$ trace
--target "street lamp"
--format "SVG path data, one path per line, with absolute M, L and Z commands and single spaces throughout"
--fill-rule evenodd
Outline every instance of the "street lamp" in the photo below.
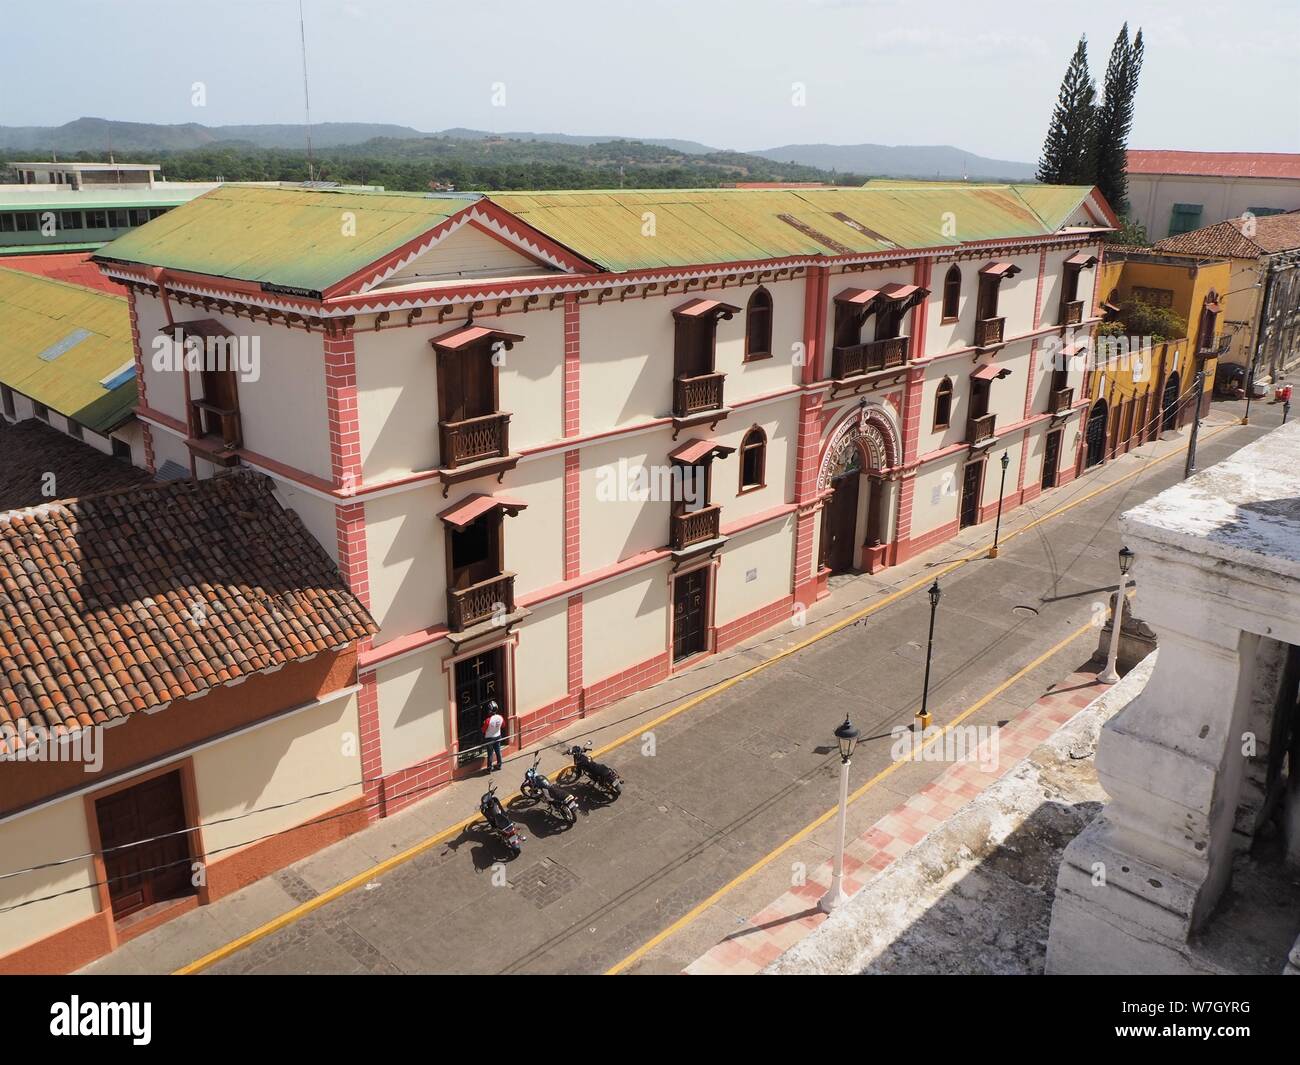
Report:
M 1125 545 L 1118 553 L 1121 578 L 1116 596 L 1115 607 L 1112 613 L 1112 631 L 1106 668 L 1097 678 L 1103 683 L 1114 684 L 1120 679 L 1117 668 L 1119 641 L 1128 573 L 1135 554 Z
M 850 724 L 850 719 L 846 715 L 845 722 L 835 730 L 841 761 L 840 791 L 837 846 L 834 854 L 831 883 L 829 889 L 818 902 L 818 908 L 829 915 L 843 899 L 842 885 L 843 863 L 846 836 L 849 769 L 852 755 L 860 732 Z
M 916 725 L 922 732 L 931 725 L 931 717 L 928 712 L 928 693 L 930 677 L 936 611 L 942 594 L 937 577 L 928 591 L 928 596 L 931 608 L 925 671 L 924 675 L 922 704 L 920 712 L 916 716 Z
M 1009 453 L 1005 450 L 1000 460 L 1001 468 L 1001 481 L 997 509 L 994 540 L 989 550 L 987 557 L 991 559 L 998 557 L 998 545 L 1000 533 L 1000 523 L 1005 492 L 1006 475 L 1009 464 Z

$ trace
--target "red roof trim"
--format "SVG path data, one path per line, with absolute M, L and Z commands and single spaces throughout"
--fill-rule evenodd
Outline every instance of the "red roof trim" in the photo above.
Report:
M 730 319 L 734 314 L 739 312 L 741 308 L 718 300 L 702 299 L 693 299 L 673 309 L 674 317 L 701 318 L 716 314 L 726 319 Z
M 694 465 L 706 457 L 725 457 L 734 452 L 735 448 L 720 444 L 714 440 L 700 439 L 696 438 L 687 441 L 669 454 L 670 460 L 686 465 Z
M 438 514 L 439 519 L 457 528 L 465 527 L 487 512 L 499 508 L 512 516 L 526 508 L 527 504 L 512 498 L 476 493 Z
M 881 294 L 881 290 L 871 289 L 848 288 L 838 293 L 833 297 L 835 302 L 857 305 L 861 306 L 871 303 Z
M 989 381 L 1006 377 L 1011 373 L 1010 368 L 1005 367 L 1001 367 L 994 363 L 988 363 L 979 367 L 970 374 L 971 379 Z
M 471 325 L 464 325 L 430 340 L 430 345 L 439 350 L 455 351 L 475 343 L 491 339 L 502 342 L 508 351 L 514 343 L 524 340 L 523 335 L 510 333 L 495 329 Z

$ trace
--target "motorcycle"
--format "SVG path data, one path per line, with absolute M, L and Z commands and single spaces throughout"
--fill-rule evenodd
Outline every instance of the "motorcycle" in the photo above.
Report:
M 619 774 L 612 768 L 596 761 L 587 753 L 591 748 L 591 741 L 582 746 L 574 745 L 566 752 L 573 758 L 573 766 L 569 773 L 574 780 L 586 776 L 597 789 L 610 799 L 616 799 L 621 793 L 623 783 Z
M 551 815 L 568 826 L 576 822 L 578 807 L 577 799 L 552 782 L 538 770 L 541 752 L 535 754 L 533 765 L 526 770 L 520 789 L 521 794 L 527 798 L 545 803 Z
M 503 843 L 512 857 L 517 857 L 521 852 L 525 839 L 507 814 L 501 802 L 496 796 L 496 784 L 492 783 L 480 799 L 480 812 L 489 827 Z

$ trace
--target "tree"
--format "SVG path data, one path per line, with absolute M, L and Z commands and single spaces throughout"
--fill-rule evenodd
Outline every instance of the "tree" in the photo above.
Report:
M 1130 43 L 1128 27 L 1125 23 L 1112 49 L 1105 77 L 1102 102 L 1096 110 L 1093 134 L 1095 141 L 1092 154 L 1095 162 L 1095 183 L 1117 214 L 1124 215 L 1128 210 L 1126 164 L 1127 143 L 1133 120 L 1135 96 L 1144 55 L 1143 37 L 1140 29 Z
M 1065 74 L 1051 120 L 1037 172 L 1038 181 L 1048 184 L 1093 184 L 1093 154 L 1095 143 L 1093 134 L 1096 88 L 1088 69 L 1086 37 L 1081 37 Z

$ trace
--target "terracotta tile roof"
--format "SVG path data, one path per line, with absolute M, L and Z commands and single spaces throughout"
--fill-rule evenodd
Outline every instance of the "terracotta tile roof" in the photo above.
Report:
M 1132 174 L 1161 174 L 1203 176 L 1269 178 L 1300 180 L 1300 154 L 1288 153 L 1254 153 L 1147 150 L 1130 150 L 1127 154 L 1127 173 Z
M 274 667 L 347 645 L 377 631 L 372 618 L 344 586 L 331 560 L 294 514 L 280 508 L 264 475 L 240 472 L 202 481 L 177 481 L 0 514 L 0 726 L 38 725 L 54 730 L 109 723 Z
M 115 295 L 123 295 L 125 290 L 122 284 L 102 274 L 96 265 L 90 261 L 91 251 L 82 252 L 26 255 L 7 255 L 0 258 L 0 263 L 4 268 L 18 270 Z
M 89 495 L 132 487 L 152 480 L 145 471 L 105 454 L 88 444 L 74 439 L 36 419 L 30 419 L 14 425 L 0 424 L 0 511 L 41 505 L 57 498 Z
M 1250 237 L 1245 234 L 1245 220 L 1235 218 L 1157 241 L 1154 246 L 1155 250 L 1203 256 L 1249 258 L 1300 248 L 1300 210 L 1283 214 L 1259 216 L 1253 219 L 1254 233 Z

